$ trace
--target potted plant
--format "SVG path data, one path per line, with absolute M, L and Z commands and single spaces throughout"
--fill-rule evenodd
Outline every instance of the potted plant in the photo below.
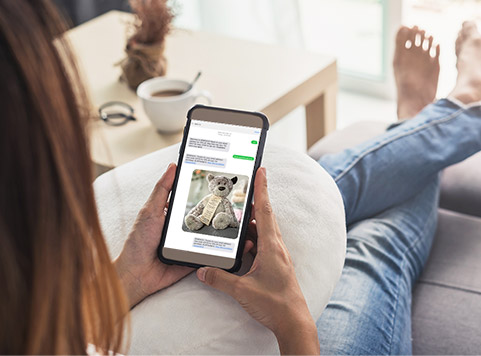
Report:
M 165 75 L 167 62 L 164 56 L 165 38 L 171 28 L 171 23 L 174 16 L 171 10 L 167 5 L 167 0 L 130 0 L 130 5 L 136 17 L 133 27 L 133 34 L 128 38 L 125 50 L 127 57 L 121 62 L 122 74 L 121 79 L 126 81 L 130 88 L 135 90 L 140 83 L 153 77 Z

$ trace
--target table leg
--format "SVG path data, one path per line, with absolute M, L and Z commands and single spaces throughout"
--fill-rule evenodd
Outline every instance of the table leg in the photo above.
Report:
M 306 105 L 306 128 L 307 148 L 309 148 L 320 139 L 336 129 L 336 121 L 337 89 L 337 83 L 334 83 L 325 90 L 323 94 L 313 100 L 313 101 Z

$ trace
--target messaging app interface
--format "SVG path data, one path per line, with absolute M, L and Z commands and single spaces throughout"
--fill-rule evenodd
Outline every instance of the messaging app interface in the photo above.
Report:
M 230 258 L 235 258 L 247 200 L 261 133 L 261 128 L 250 127 L 196 120 L 192 120 L 187 140 L 177 188 L 164 247 L 181 250 Z

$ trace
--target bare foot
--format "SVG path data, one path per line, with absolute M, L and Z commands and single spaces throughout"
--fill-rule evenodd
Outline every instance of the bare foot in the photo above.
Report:
M 425 37 L 425 31 L 415 28 L 401 27 L 398 32 L 396 38 L 396 46 L 393 64 L 394 72 L 397 88 L 397 95 L 398 101 L 397 111 L 398 119 L 405 119 L 413 117 L 425 107 L 434 101 L 437 89 L 440 68 L 439 63 L 439 59 L 440 49 L 439 45 L 433 48 L 433 36 Z
M 464 22 L 456 41 L 456 50 L 458 75 L 456 84 L 454 89 L 450 95 L 455 98 L 466 104 L 474 102 L 481 101 L 481 36 L 474 22 Z

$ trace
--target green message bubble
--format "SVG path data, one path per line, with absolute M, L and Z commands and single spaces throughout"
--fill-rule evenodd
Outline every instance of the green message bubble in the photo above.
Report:
M 253 157 L 238 155 L 233 155 L 233 158 L 236 159 L 248 160 L 253 161 L 254 159 Z
M 259 143 L 255 140 L 252 140 L 251 142 L 252 144 L 256 144 Z

